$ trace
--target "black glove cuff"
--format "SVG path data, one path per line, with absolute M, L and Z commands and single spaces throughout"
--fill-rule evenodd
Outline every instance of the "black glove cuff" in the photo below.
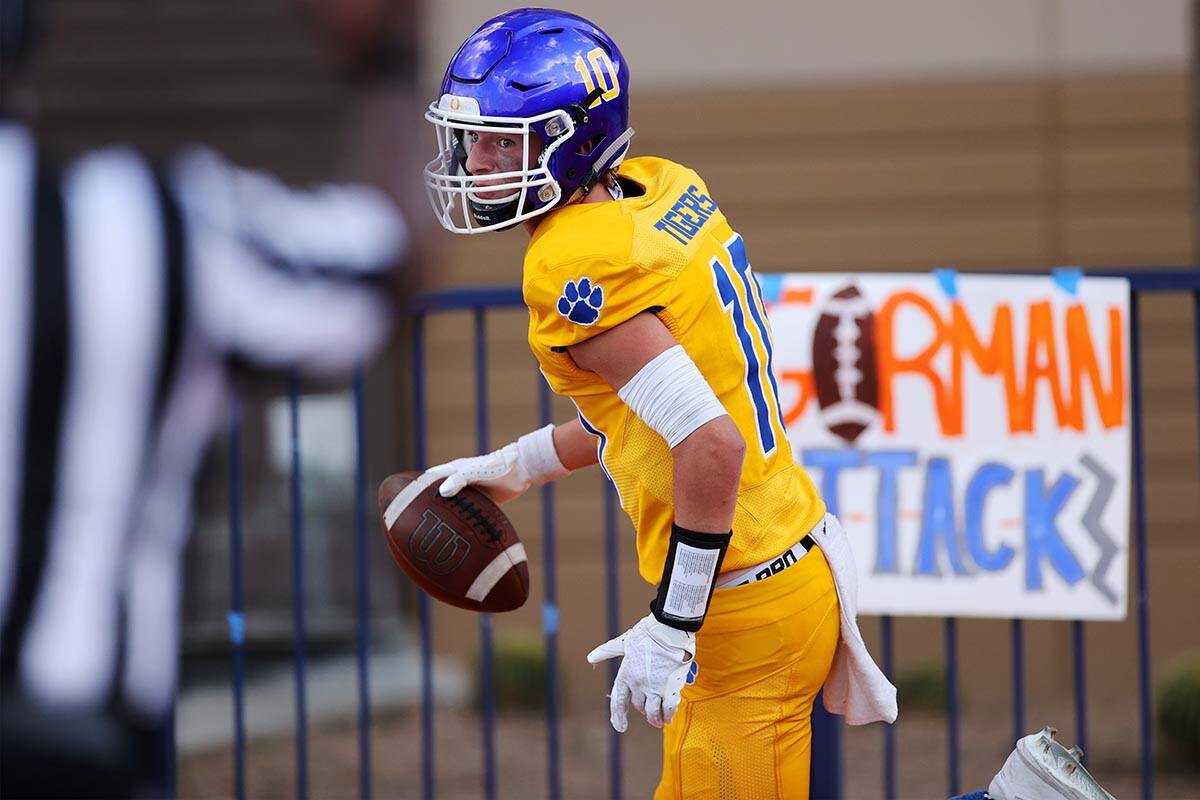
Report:
M 650 609 L 655 618 L 663 624 L 685 631 L 696 632 L 701 628 L 724 557 L 732 536 L 732 532 L 721 534 L 703 533 L 689 530 L 673 524 L 667 556 L 657 595 L 651 603 Z

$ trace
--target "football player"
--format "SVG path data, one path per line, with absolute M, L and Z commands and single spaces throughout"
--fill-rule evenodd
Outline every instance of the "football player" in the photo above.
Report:
M 628 704 L 664 733 L 664 766 L 656 798 L 744 796 L 794 798 L 808 797 L 812 703 L 824 684 L 827 706 L 854 724 L 896 718 L 895 692 L 863 648 L 854 617 L 854 571 L 843 532 L 790 451 L 772 369 L 772 341 L 759 285 L 750 268 L 746 248 L 701 178 L 690 169 L 660 158 L 626 158 L 633 131 L 628 122 L 629 66 L 615 42 L 595 24 L 569 13 L 523 8 L 491 19 L 468 38 L 450 60 L 439 95 L 424 115 L 436 128 L 439 152 L 424 174 L 435 213 L 443 226 L 456 233 L 481 233 L 523 225 L 530 235 L 523 271 L 523 294 L 529 309 L 529 343 L 552 390 L 575 401 L 579 419 L 532 432 L 496 452 L 434 467 L 446 497 L 473 483 L 501 502 L 599 460 L 636 527 L 639 573 L 658 588 L 647 616 L 588 655 L 589 662 L 623 658 L 611 694 L 611 725 L 626 731 Z

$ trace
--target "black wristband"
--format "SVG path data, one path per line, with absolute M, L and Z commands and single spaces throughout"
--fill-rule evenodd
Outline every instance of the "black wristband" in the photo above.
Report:
M 673 524 L 668 551 L 657 595 L 651 603 L 651 612 L 660 623 L 685 631 L 696 632 L 701 628 L 724 557 L 733 532 L 721 534 L 703 533 L 689 530 Z

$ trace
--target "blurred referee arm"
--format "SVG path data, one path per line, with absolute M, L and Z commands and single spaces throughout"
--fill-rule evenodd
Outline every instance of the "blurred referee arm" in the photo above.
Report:
M 366 185 L 324 185 L 304 190 L 291 189 L 269 174 L 232 166 L 211 150 L 193 149 L 180 156 L 170 174 L 189 232 L 187 247 L 188 271 L 198 330 L 212 348 L 251 366 L 267 369 L 297 368 L 307 375 L 332 378 L 342 375 L 377 351 L 387 337 L 396 311 L 389 287 L 393 271 L 407 250 L 409 238 L 405 222 L 382 191 Z
M 408 203 L 400 186 L 421 184 L 395 156 L 413 157 L 409 106 L 394 107 L 411 87 L 411 68 L 347 71 L 375 148 L 354 147 L 349 163 L 374 183 L 291 189 L 267 173 L 237 168 L 209 149 L 186 150 L 160 170 L 127 145 L 92 151 L 64 165 L 45 153 L 24 116 L 17 56 L 28 42 L 9 35 L 24 30 L 34 4 L 0 0 L 0 237 L 0 332 L 0 619 L 0 796 L 126 797 L 167 795 L 166 733 L 177 680 L 182 551 L 190 525 L 193 479 L 212 435 L 225 418 L 230 361 L 268 370 L 294 369 L 313 377 L 345 377 L 385 343 L 399 303 L 394 275 L 413 274 L 411 237 L 386 188 Z M 391 130 L 374 129 L 381 115 L 398 120 Z M 357 6 L 356 0 L 338 0 L 339 13 Z

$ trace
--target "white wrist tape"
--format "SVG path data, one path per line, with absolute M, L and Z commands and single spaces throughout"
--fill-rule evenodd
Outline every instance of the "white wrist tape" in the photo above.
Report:
M 525 471 L 530 480 L 538 486 L 567 475 L 571 472 L 563 465 L 558 455 L 553 442 L 554 425 L 551 424 L 518 438 L 516 444 L 519 464 Z
M 667 441 L 669 447 L 673 448 L 704 424 L 727 413 L 699 370 L 680 344 L 663 352 L 649 362 L 627 383 L 618 391 L 618 395 L 635 414 Z

